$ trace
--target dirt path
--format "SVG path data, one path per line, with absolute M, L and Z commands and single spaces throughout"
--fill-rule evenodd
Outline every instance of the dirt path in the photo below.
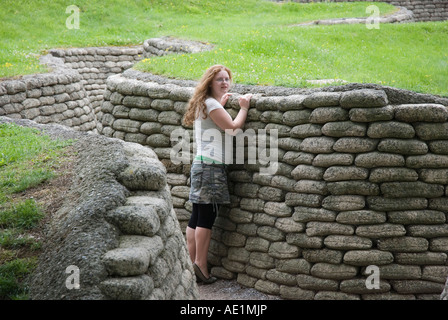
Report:
M 203 283 L 198 283 L 198 287 L 201 298 L 201 300 L 281 300 L 279 297 L 265 294 L 256 290 L 252 288 L 246 288 L 237 283 L 236 280 L 217 280 L 215 283 L 207 285 L 201 284 Z

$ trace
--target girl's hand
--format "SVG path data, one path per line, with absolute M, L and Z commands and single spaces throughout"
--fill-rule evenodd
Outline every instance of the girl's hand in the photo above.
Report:
M 252 94 L 246 94 L 246 95 L 239 97 L 239 104 L 241 108 L 249 109 L 250 105 L 250 101 L 252 96 Z
M 221 97 L 221 101 L 220 102 L 222 106 L 225 106 L 229 98 L 232 94 L 233 93 L 226 93 Z

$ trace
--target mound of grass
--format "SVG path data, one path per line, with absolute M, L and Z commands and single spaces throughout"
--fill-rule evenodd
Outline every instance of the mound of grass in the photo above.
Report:
M 73 141 L 53 140 L 48 136 L 35 129 L 21 127 L 14 124 L 0 124 L 0 299 L 27 299 L 27 289 L 26 276 L 34 270 L 41 245 L 40 240 L 33 235 L 40 226 L 41 221 L 45 218 L 45 210 L 33 197 L 27 198 L 18 194 L 38 186 L 55 177 L 57 170 L 65 160 L 65 148 L 71 145 Z

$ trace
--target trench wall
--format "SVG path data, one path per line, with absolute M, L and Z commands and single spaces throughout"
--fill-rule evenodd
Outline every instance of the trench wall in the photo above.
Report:
M 58 123 L 80 131 L 89 131 L 96 132 L 96 121 L 94 112 L 90 104 L 89 96 L 84 87 L 82 82 L 82 78 L 78 72 L 66 67 L 61 59 L 51 57 L 47 55 L 42 60 L 52 68 L 52 72 L 42 74 L 28 75 L 16 80 L 7 80 L 0 82 L 0 116 L 5 116 L 15 119 L 29 119 L 41 124 Z
M 79 131 L 97 132 L 97 125 L 101 120 L 101 106 L 107 78 L 112 75 L 119 74 L 133 66 L 138 61 L 148 56 L 163 55 L 173 53 L 187 53 L 207 49 L 210 45 L 189 41 L 181 41 L 167 37 L 147 39 L 141 46 L 123 47 L 99 47 L 51 49 L 47 55 L 41 57 L 41 62 L 51 68 L 48 73 L 29 75 L 24 76 L 19 79 L 10 79 L 0 82 L 0 115 L 15 119 L 29 119 L 41 124 L 57 123 L 67 126 Z
M 130 67 L 141 58 L 144 48 L 140 47 L 121 47 L 54 49 L 50 50 L 48 55 L 41 57 L 41 62 L 47 65 L 51 70 L 47 73 L 22 76 L 20 79 L 12 79 L 0 82 L 0 115 L 15 119 L 29 119 L 41 124 L 58 123 L 80 131 L 97 132 L 97 119 L 96 114 L 100 108 L 107 77 L 121 72 Z
M 127 69 L 137 62 L 142 59 L 144 51 L 142 46 L 136 46 L 132 47 L 95 47 L 81 48 L 59 49 L 53 49 L 49 51 L 50 55 L 61 59 L 65 67 L 79 73 L 81 79 L 80 83 L 83 87 L 89 99 L 91 107 L 96 114 L 99 111 L 102 100 L 102 94 L 105 88 L 105 82 L 108 76 L 120 73 Z
M 214 228 L 209 258 L 213 274 L 222 278 L 235 278 L 243 285 L 288 299 L 439 299 L 448 273 L 447 255 L 448 241 L 448 202 L 446 197 L 448 180 L 448 112 L 445 99 L 434 100 L 403 94 L 385 87 L 355 88 L 349 86 L 335 91 L 320 91 L 304 92 L 283 90 L 255 93 L 245 128 L 275 130 L 278 134 L 278 169 L 275 175 L 260 175 L 261 163 L 229 165 L 229 173 L 232 204 L 221 209 Z M 103 117 L 101 134 L 150 146 L 165 165 L 175 211 L 184 229 L 190 214 L 191 204 L 188 200 L 190 163 L 174 163 L 171 152 L 180 140 L 170 134 L 177 129 L 191 137 L 192 128 L 182 126 L 181 119 L 194 88 L 194 82 L 172 81 L 130 70 L 108 79 L 102 107 Z M 370 266 L 377 267 L 380 275 L 380 288 L 370 290 L 366 284 Z M 237 96 L 256 88 L 236 87 L 237 92 L 225 108 L 232 114 L 237 114 Z

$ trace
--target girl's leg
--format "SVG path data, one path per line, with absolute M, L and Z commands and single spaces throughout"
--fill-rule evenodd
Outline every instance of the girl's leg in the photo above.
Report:
M 194 262 L 201 270 L 205 277 L 209 277 L 207 265 L 207 257 L 211 239 L 212 229 L 217 214 L 215 206 L 212 204 L 194 204 L 193 208 L 194 212 L 196 206 L 197 218 L 196 227 L 194 233 L 194 241 L 196 245 L 195 250 L 195 257 Z M 190 229 L 190 234 L 193 234 Z
M 210 277 L 209 276 L 207 265 L 207 259 L 208 253 L 211 237 L 211 229 L 199 227 L 197 227 L 195 233 L 196 250 L 196 254 L 194 263 L 199 267 L 206 278 Z
M 189 252 L 190 258 L 192 262 L 193 264 L 196 258 L 196 250 L 195 231 L 197 229 L 190 228 L 192 227 L 187 226 L 186 230 L 186 234 L 187 248 Z
M 197 225 L 198 215 L 198 206 L 194 203 L 193 206 L 192 214 L 189 221 L 188 225 L 186 229 L 186 233 L 187 249 L 188 249 L 191 261 L 194 263 L 194 262 L 196 258 L 196 247 L 195 234 L 195 230 Z

